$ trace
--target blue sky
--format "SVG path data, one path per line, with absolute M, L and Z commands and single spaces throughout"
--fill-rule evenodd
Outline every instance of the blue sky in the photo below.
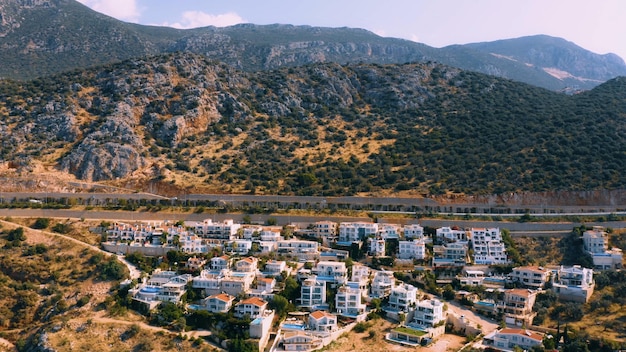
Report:
M 333 27 L 349 27 L 364 28 L 382 36 L 404 38 L 436 47 L 519 37 L 528 35 L 543 34 L 564 38 L 584 48 L 600 54 L 612 52 L 626 59 L 626 21 L 622 18 L 626 13 L 626 1 L 616 0 L 475 0 L 262 0 L 78 0 L 93 9 L 124 21 L 143 24 L 169 26 L 179 28 L 193 28 L 211 25 L 226 26 L 241 23 L 270 24 L 276 23 Z

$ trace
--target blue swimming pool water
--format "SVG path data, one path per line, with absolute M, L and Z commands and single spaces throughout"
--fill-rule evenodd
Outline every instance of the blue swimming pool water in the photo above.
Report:
M 282 324 L 282 326 L 283 329 L 297 330 L 304 330 L 305 328 L 305 326 L 300 324 L 292 324 L 286 323 Z
M 153 287 L 145 287 L 141 289 L 140 292 L 145 293 L 157 293 L 159 292 L 159 288 Z

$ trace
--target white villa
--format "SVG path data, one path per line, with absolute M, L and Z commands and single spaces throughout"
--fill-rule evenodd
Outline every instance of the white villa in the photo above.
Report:
M 376 271 L 372 280 L 370 297 L 375 298 L 382 298 L 386 297 L 390 295 L 392 290 L 395 286 L 395 279 L 393 271 L 387 271 L 383 270 L 381 271 Z
M 560 299 L 577 302 L 586 303 L 592 295 L 595 285 L 593 278 L 593 270 L 576 265 L 571 267 L 567 267 L 561 266 L 555 275 L 552 289 L 556 292 Z
M 415 239 L 419 240 L 424 239 L 424 231 L 423 227 L 418 224 L 408 224 L 410 225 L 405 225 L 403 229 L 404 231 L 404 237 L 407 239 Z
M 520 267 L 513 268 L 513 271 L 509 275 L 509 281 L 516 283 L 520 283 L 526 287 L 534 289 L 542 289 L 549 280 L 551 276 L 551 271 L 545 268 L 537 266 L 522 266 Z
M 431 328 L 439 325 L 443 325 L 442 323 L 446 318 L 443 311 L 443 303 L 436 299 L 426 300 L 418 301 L 411 321 L 411 325 L 419 327 L 427 328 Z
M 218 271 L 231 268 L 230 267 L 230 257 L 226 255 L 223 256 L 210 258 L 212 259 L 210 261 L 210 265 L 212 270 Z
M 623 257 L 622 250 L 618 248 L 613 248 L 609 249 L 609 244 L 608 235 L 602 226 L 595 226 L 590 230 L 583 232 L 583 239 L 584 249 L 592 256 L 595 270 L 606 270 L 621 269 Z
M 321 261 L 313 268 L 312 273 L 317 275 L 317 280 L 324 281 L 334 284 L 344 284 L 347 280 L 347 270 L 346 266 L 344 262 Z
M 392 288 L 389 297 L 388 309 L 389 308 L 394 311 L 403 312 L 407 312 L 411 310 L 411 308 L 415 306 L 417 302 L 418 289 L 412 285 L 408 284 L 402 284 Z
M 521 349 L 530 351 L 536 346 L 541 346 L 543 343 L 543 335 L 539 333 L 525 329 L 511 328 L 504 328 L 506 329 L 497 330 L 485 336 L 483 340 L 485 345 L 496 348 L 503 351 L 514 351 L 515 347 L 517 347 Z
M 202 308 L 210 312 L 215 313 L 227 313 L 232 307 L 235 297 L 224 293 L 220 293 L 222 294 L 212 295 L 203 299 L 201 305 Z
M 199 236 L 205 238 L 217 239 L 222 240 L 229 241 L 235 239 L 238 231 L 241 227 L 241 225 L 236 223 L 231 219 L 226 220 L 223 222 L 214 222 L 210 219 L 207 219 L 202 222 L 197 222 L 194 227 L 194 233 Z
M 415 259 L 422 260 L 426 258 L 426 251 L 425 242 L 422 240 L 405 240 L 403 241 L 399 241 L 398 254 L 398 258 L 403 259 Z
M 235 309 L 234 316 L 241 318 L 247 315 L 252 319 L 262 316 L 267 309 L 268 302 L 267 302 L 260 298 L 256 297 L 253 297 L 243 300 L 235 305 Z
M 399 239 L 401 234 L 401 227 L 397 225 L 393 224 L 380 224 L 379 227 L 378 231 L 377 236 L 384 240 L 391 239 Z
M 467 243 L 457 242 L 453 243 L 447 243 L 443 245 L 435 245 L 433 248 L 433 258 L 432 265 L 433 267 L 450 266 L 464 266 L 467 264 L 468 252 L 468 248 Z
M 365 313 L 366 304 L 362 303 L 362 295 L 365 293 L 354 283 L 350 282 L 339 287 L 335 297 L 335 309 L 339 315 L 355 318 Z
M 313 275 L 303 281 L 301 288 L 301 295 L 298 301 L 298 306 L 311 310 L 326 306 L 326 281 L 318 281 L 316 276 Z
M 384 256 L 385 254 L 386 243 L 384 239 L 376 237 L 372 237 L 368 239 L 369 250 L 368 251 L 370 256 Z
M 315 332 L 332 332 L 338 330 L 337 321 L 338 321 L 336 316 L 326 311 L 315 311 L 310 314 L 308 319 L 308 323 L 309 329 Z
M 439 241 L 446 242 L 458 242 L 467 243 L 469 239 L 468 238 L 468 232 L 462 229 L 453 229 L 449 227 L 441 227 L 436 230 L 436 236 Z
M 506 253 L 505 245 L 502 239 L 501 233 L 499 228 L 471 228 L 471 237 L 474 253 L 474 257 L 473 259 L 475 264 L 484 265 L 505 264 L 509 263 Z
M 374 236 L 378 233 L 379 227 L 379 223 L 353 222 L 342 222 L 339 226 L 338 242 L 349 243 L 361 241 L 370 236 Z

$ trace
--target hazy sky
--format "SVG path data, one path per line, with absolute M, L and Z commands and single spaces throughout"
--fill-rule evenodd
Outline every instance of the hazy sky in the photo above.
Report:
M 404 38 L 436 47 L 519 37 L 528 35 L 543 34 L 564 38 L 584 48 L 600 54 L 612 52 L 626 59 L 626 1 L 620 0 L 396 0 L 78 0 L 93 9 L 124 21 L 143 24 L 169 26 L 179 28 L 191 28 L 211 25 L 216 26 L 227 26 L 239 23 L 271 24 L 276 23 L 333 27 L 348 27 L 365 28 L 382 36 Z

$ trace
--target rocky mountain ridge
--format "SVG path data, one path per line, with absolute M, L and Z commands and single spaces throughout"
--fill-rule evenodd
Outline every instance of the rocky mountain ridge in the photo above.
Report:
M 487 43 L 447 47 L 439 49 L 406 40 L 380 37 L 366 30 L 347 28 L 325 28 L 304 26 L 243 24 L 224 28 L 209 27 L 185 30 L 128 24 L 93 11 L 74 0 L 0 0 L 0 59 L 4 63 L 0 69 L 0 78 L 29 79 L 69 70 L 161 53 L 181 51 L 196 53 L 246 71 L 266 70 L 324 62 L 347 63 L 395 63 L 435 61 L 460 68 L 504 77 L 554 90 L 561 90 L 565 88 L 588 89 L 611 78 L 626 74 L 626 66 L 622 60 L 612 55 L 597 55 L 559 39 L 547 40 L 545 36 L 530 37 Z
M 83 180 L 141 189 L 153 182 L 162 182 L 192 192 L 246 192 L 280 194 L 340 195 L 373 192 L 414 192 L 418 194 L 482 194 L 560 190 L 622 189 L 626 182 L 621 172 L 626 141 L 623 120 L 626 114 L 624 78 L 614 79 L 589 92 L 575 96 L 566 96 L 512 81 L 465 71 L 435 63 L 394 65 L 364 64 L 341 65 L 330 63 L 246 73 L 200 55 L 175 53 L 124 62 L 23 83 L 7 81 L 0 84 L 0 136 L 3 141 L 0 158 L 26 175 L 43 164 Z

